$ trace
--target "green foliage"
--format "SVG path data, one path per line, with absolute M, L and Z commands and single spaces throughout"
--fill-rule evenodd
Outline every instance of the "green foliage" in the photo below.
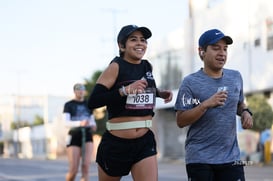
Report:
M 103 71 L 98 71 L 100 70 L 96 71 L 88 80 L 86 77 L 85 81 L 85 85 L 87 92 L 87 96 L 90 95 L 91 91 L 92 92 L 97 80 L 101 74 L 102 72 Z
M 36 115 L 33 123 L 31 124 L 27 121 L 22 121 L 12 122 L 11 125 L 11 129 L 15 130 L 16 129 L 25 127 L 34 126 L 40 125 L 44 124 L 44 120 L 41 116 L 37 115 Z
M 30 126 L 30 124 L 26 121 L 18 121 L 16 122 L 12 122 L 11 125 L 11 129 L 14 129 L 12 130 L 16 129 Z
M 2 155 L 4 151 L 4 142 L 0 141 L 0 155 Z
M 252 111 L 253 113 L 253 118 L 254 122 L 253 126 L 253 130 L 260 132 L 266 129 L 271 128 L 273 121 L 273 113 L 272 108 L 263 95 L 257 94 L 258 95 L 254 95 L 247 98 L 248 106 Z
M 106 123 L 108 119 L 108 117 L 106 109 L 104 109 L 102 114 L 104 115 L 102 116 L 97 116 L 97 114 L 95 114 L 94 115 L 96 120 L 97 125 L 97 129 L 95 133 L 96 134 L 101 135 L 105 132 L 106 128 Z M 85 82 L 85 84 L 87 92 L 87 94 L 85 98 L 88 99 L 89 96 L 93 90 L 99 76 L 101 75 L 102 71 L 98 70 L 88 79 L 86 77 Z M 95 110 L 94 110 L 94 113 L 97 111 Z
M 104 116 L 101 118 L 96 118 L 97 129 L 94 133 L 102 136 L 106 129 L 106 122 L 108 121 L 107 117 L 108 119 L 107 111 L 105 108 L 103 111 Z
M 36 115 L 35 118 L 34 122 L 31 124 L 34 126 L 40 125 L 44 124 L 44 120 L 43 117 L 42 117 L 38 115 Z

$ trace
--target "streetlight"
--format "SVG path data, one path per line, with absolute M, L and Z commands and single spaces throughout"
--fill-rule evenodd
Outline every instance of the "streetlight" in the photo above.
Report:
M 114 56 L 116 55 L 117 49 L 116 42 L 117 44 L 116 40 L 117 28 L 117 14 L 120 13 L 125 12 L 124 10 L 120 10 L 112 8 L 108 9 L 104 9 L 104 11 L 109 12 L 112 14 L 113 26 L 113 40 L 114 44 L 113 44 L 114 46 L 114 50 L 113 48 L 114 52 Z

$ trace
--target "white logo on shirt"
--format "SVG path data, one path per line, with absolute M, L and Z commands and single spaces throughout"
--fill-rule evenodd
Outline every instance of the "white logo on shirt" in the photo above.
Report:
M 187 98 L 186 99 L 185 94 L 183 94 L 182 99 L 183 106 L 190 105 L 199 105 L 201 103 L 199 99 L 195 98 Z

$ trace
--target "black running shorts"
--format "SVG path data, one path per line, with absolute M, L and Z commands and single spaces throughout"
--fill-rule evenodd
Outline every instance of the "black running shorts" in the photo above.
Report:
M 71 129 L 68 134 L 66 142 L 67 147 L 72 146 L 76 146 L 81 147 L 82 145 L 82 133 L 81 128 L 76 128 L 78 129 Z M 93 142 L 92 133 L 91 129 L 89 126 L 88 128 L 84 128 L 85 132 L 85 142 Z
M 143 159 L 157 154 L 155 137 L 153 133 L 150 129 L 146 134 L 139 138 L 131 139 L 126 139 L 114 136 L 108 131 L 105 132 L 103 136 L 100 144 L 98 148 L 97 154 L 96 161 L 104 171 L 106 173 L 110 176 L 121 176 L 128 175 L 133 165 Z

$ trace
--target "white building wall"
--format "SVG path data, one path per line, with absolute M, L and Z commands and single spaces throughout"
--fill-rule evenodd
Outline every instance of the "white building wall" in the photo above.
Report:
M 2 128 L 0 136 L 0 141 L 5 143 L 4 154 L 7 155 L 14 155 L 16 151 L 20 152 L 18 156 L 26 157 L 28 158 L 34 155 L 40 155 L 44 156 L 47 152 L 51 152 L 54 148 L 56 151 L 56 145 L 57 139 L 55 133 L 58 135 L 64 132 L 60 127 L 52 129 L 52 123 L 57 120 L 60 120 L 63 110 L 64 103 L 71 98 L 65 97 L 59 97 L 46 95 L 42 96 L 4 96 L 0 96 L 0 123 Z M 10 128 L 11 123 L 19 120 L 22 121 L 26 121 L 31 124 L 35 120 L 35 116 L 43 117 L 45 121 L 45 125 L 40 127 L 39 126 L 32 129 L 28 127 L 23 128 L 19 129 L 19 134 L 17 134 L 17 130 L 13 131 Z M 55 144 L 55 146 L 51 146 Z

